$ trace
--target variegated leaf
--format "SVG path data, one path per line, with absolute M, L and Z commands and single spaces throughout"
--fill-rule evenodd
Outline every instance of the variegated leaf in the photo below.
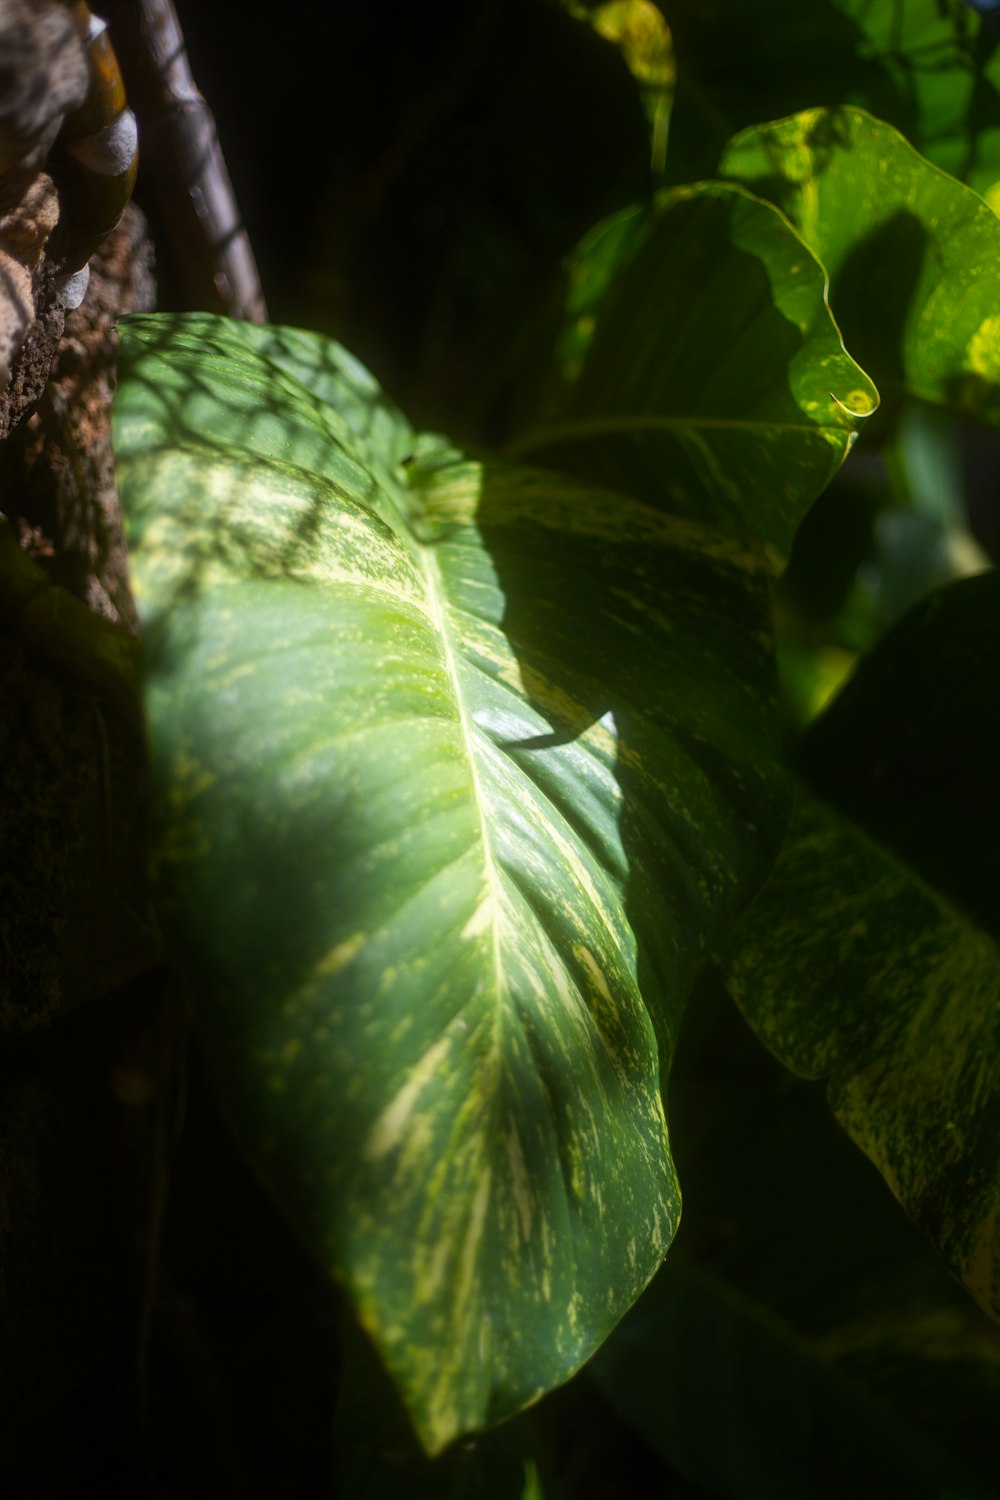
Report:
M 132 320 L 124 327 L 125 370 L 117 411 L 117 443 L 145 641 L 160 896 L 166 922 L 190 978 L 228 1112 L 243 1145 L 316 1252 L 347 1285 L 429 1448 L 510 1414 L 569 1376 L 593 1351 L 653 1274 L 668 1247 L 680 1207 L 659 1091 L 686 996 L 703 956 L 768 869 L 787 813 L 774 710 L 766 571 L 760 550 L 626 497 L 549 472 L 467 460 L 433 440 L 418 440 L 344 353 L 318 338 L 198 318 Z
M 720 164 L 722 174 L 771 199 L 784 211 L 829 272 L 831 305 L 854 351 L 886 391 L 892 389 L 996 424 L 1000 418 L 1000 221 L 978 195 L 920 156 L 896 130 L 858 108 L 812 110 L 743 132 L 728 145 Z
M 769 205 L 730 185 L 703 184 L 658 195 L 652 207 L 632 207 L 592 231 L 568 262 L 568 297 L 557 352 L 557 374 L 538 418 L 511 444 L 510 453 L 597 480 L 668 511 L 716 524 L 724 530 L 764 541 L 775 566 L 782 566 L 798 524 L 850 450 L 862 420 L 879 403 L 875 386 L 846 352 L 827 303 L 825 271 L 786 220 Z
M 1000 698 L 995 686 L 995 651 L 1000 628 L 1000 580 L 995 572 L 947 586 L 919 605 L 890 633 L 806 736 L 803 763 L 817 798 L 803 792 L 775 872 L 737 928 L 738 945 L 730 969 L 733 991 L 753 1027 L 781 1061 L 801 1075 L 826 1078 L 833 1110 L 969 1290 L 992 1316 L 1000 1317 L 1000 1091 L 997 1062 L 1000 1045 L 1000 917 L 1000 801 L 995 774 L 1000 754 Z

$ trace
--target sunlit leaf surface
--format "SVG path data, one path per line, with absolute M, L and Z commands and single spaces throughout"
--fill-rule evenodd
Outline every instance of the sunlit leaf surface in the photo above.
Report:
M 769 868 L 787 812 L 776 725 L 763 550 L 625 496 L 543 470 L 471 461 L 410 429 L 351 358 L 321 338 L 200 317 L 128 321 L 116 440 L 145 642 L 158 876 L 164 919 L 187 972 L 234 1130 L 318 1255 L 346 1283 L 430 1450 L 516 1410 L 569 1376 L 592 1352 L 654 1273 L 671 1240 L 679 1205 L 659 1090 L 684 1002 L 699 964 Z
M 814 110 L 745 132 L 729 144 L 720 164 L 721 172 L 774 201 L 789 217 L 831 275 L 830 303 L 852 349 L 881 386 L 993 422 L 1000 422 L 1000 220 L 976 194 L 925 160 L 891 127 L 858 109 Z

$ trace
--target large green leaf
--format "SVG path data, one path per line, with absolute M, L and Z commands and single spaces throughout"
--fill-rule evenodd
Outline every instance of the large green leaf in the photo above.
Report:
M 721 173 L 763 194 L 782 207 L 831 275 L 831 304 L 852 348 L 881 385 L 991 421 L 1000 420 L 1000 220 L 976 194 L 925 160 L 893 128 L 857 109 L 814 110 L 744 132 L 729 145 L 720 162 Z
M 116 437 L 144 633 L 159 881 L 164 915 L 188 971 L 231 1121 L 249 1154 L 318 1253 L 346 1283 L 430 1450 L 528 1403 L 583 1363 L 651 1277 L 670 1242 L 679 1208 L 659 1090 L 684 1001 L 702 958 L 769 868 L 788 808 L 776 737 L 766 575 L 761 550 L 622 496 L 550 472 L 466 460 L 433 440 L 417 440 L 351 360 L 321 338 L 197 318 L 128 321 Z
M 786 221 L 767 204 L 733 187 L 709 184 L 660 195 L 651 209 L 632 208 L 601 225 L 583 243 L 568 266 L 569 291 L 557 357 L 559 378 L 538 421 L 512 444 L 511 452 L 606 483 L 660 508 L 715 523 L 726 530 L 765 540 L 775 561 L 783 562 L 799 521 L 838 467 L 878 398 L 869 379 L 847 354 L 825 300 L 825 273 Z
M 1000 577 L 991 573 L 951 585 L 920 604 L 891 632 L 805 737 L 803 756 L 807 779 L 824 800 L 803 792 L 775 873 L 740 925 L 730 977 L 735 994 L 755 1030 L 786 1066 L 807 1077 L 826 1078 L 833 1110 L 985 1310 L 1000 1315 L 1000 967 L 997 892 L 1000 887 L 1000 806 L 995 775 L 1000 751 L 1000 701 L 995 682 L 995 644 L 1000 632 Z

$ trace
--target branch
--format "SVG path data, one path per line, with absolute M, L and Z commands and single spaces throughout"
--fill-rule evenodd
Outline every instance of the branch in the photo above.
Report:
M 243 224 L 219 141 L 213 116 L 193 79 L 180 25 L 172 0 L 139 0 L 141 35 L 156 75 L 167 124 L 192 201 L 212 257 L 216 291 L 231 316 L 257 322 L 266 321 L 267 310 L 252 249 Z

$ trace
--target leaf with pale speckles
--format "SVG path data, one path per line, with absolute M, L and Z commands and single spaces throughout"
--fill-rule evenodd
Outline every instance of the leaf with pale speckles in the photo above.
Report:
M 1000 220 L 978 195 L 921 157 L 895 129 L 856 108 L 813 110 L 743 132 L 730 143 L 720 162 L 721 174 L 772 200 L 786 213 L 830 274 L 830 303 L 851 349 L 885 391 L 894 390 L 997 424 L 1000 415 Z
M 741 920 L 730 975 L 733 992 L 757 1032 L 779 1059 L 800 1075 L 826 1078 L 834 1111 L 984 1310 L 1000 1317 L 1000 854 L 1000 696 L 996 688 L 996 644 L 1000 636 L 1000 577 L 995 572 L 950 585 L 919 605 L 890 633 L 806 736 L 802 761 L 812 792 L 801 796 L 782 855 L 764 891 Z
M 538 414 L 510 446 L 512 454 L 572 472 L 631 494 L 659 508 L 765 542 L 773 563 L 781 566 L 802 517 L 842 462 L 879 397 L 869 378 L 846 352 L 826 301 L 826 273 L 786 220 L 769 205 L 732 186 L 704 184 L 659 195 L 651 207 L 630 208 L 592 231 L 567 264 L 568 292 L 556 357 L 557 374 Z
M 430 1450 L 521 1408 L 580 1367 L 643 1288 L 669 1246 L 680 1208 L 659 1089 L 688 990 L 706 953 L 767 872 L 788 811 L 774 705 L 767 576 L 761 549 L 628 498 L 547 471 L 466 459 L 435 439 L 416 438 L 363 371 L 322 338 L 198 317 L 128 321 L 115 433 L 144 635 L 160 905 L 190 979 L 226 1106 L 241 1142 L 310 1244 L 350 1291 Z

